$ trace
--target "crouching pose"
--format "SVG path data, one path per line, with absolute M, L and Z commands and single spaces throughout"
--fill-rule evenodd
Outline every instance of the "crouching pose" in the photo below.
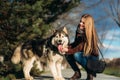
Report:
M 99 55 L 97 43 L 98 43 L 98 38 L 94 25 L 94 20 L 92 16 L 88 14 L 86 14 L 82 15 L 82 16 L 79 23 L 77 27 L 76 33 L 75 40 L 74 42 L 70 44 L 68 48 L 63 48 L 59 49 L 63 52 L 66 52 L 66 58 L 68 62 L 74 71 L 75 72 L 73 76 L 69 79 L 71 80 L 75 80 L 81 78 L 81 74 L 80 70 L 77 65 L 76 62 L 77 62 L 86 70 L 87 74 L 87 79 L 85 80 L 93 80 L 93 77 L 96 77 L 96 73 L 92 72 L 89 71 L 86 66 L 87 66 L 87 60 L 90 59 L 97 60 Z

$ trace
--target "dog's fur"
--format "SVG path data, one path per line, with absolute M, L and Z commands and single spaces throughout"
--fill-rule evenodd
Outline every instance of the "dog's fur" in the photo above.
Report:
M 34 61 L 37 65 L 37 68 L 41 70 L 39 71 L 42 71 L 42 69 L 41 65 L 39 61 L 43 58 L 48 59 L 46 60 L 48 64 L 52 74 L 54 78 L 54 80 L 64 80 L 64 79 L 61 73 L 61 66 L 63 59 L 63 53 L 62 55 L 60 51 L 59 53 L 58 47 L 57 49 L 58 45 L 62 45 L 63 47 L 67 47 L 69 42 L 69 40 L 67 30 L 65 26 L 64 28 L 62 28 L 58 30 L 56 30 L 52 36 L 48 38 L 40 40 L 39 39 L 35 40 L 31 40 L 24 43 L 18 46 L 15 50 L 13 55 L 11 59 L 11 61 L 15 64 L 19 63 L 21 61 L 23 65 L 23 70 L 24 76 L 26 80 L 33 80 L 33 78 L 34 77 L 30 76 L 30 71 L 33 66 Z

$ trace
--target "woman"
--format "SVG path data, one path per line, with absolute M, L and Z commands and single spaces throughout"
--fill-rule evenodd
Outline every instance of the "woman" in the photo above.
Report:
M 81 78 L 81 74 L 80 70 L 77 65 L 76 62 L 77 62 L 86 70 L 87 74 L 87 79 L 85 80 L 93 80 L 93 76 L 96 76 L 96 73 L 92 72 L 89 71 L 86 66 L 87 64 L 87 60 L 90 59 L 94 59 L 94 60 L 98 59 L 99 52 L 98 51 L 98 38 L 95 28 L 94 24 L 94 20 L 92 16 L 88 14 L 85 14 L 81 17 L 80 22 L 77 27 L 75 39 L 75 41 L 71 44 L 70 45 L 68 48 L 61 48 L 58 50 L 65 52 L 66 52 L 66 58 L 68 62 L 74 71 L 75 72 L 73 76 L 69 79 L 71 80 L 75 80 Z

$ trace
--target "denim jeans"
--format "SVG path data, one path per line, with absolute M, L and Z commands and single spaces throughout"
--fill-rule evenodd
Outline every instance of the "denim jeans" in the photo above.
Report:
M 66 58 L 71 67 L 74 71 L 78 71 L 79 69 L 77 65 L 76 64 L 77 61 L 85 70 L 87 70 L 86 65 L 87 67 L 87 60 L 89 59 L 91 59 L 95 60 L 99 58 L 95 56 L 90 55 L 92 56 L 83 56 L 83 52 L 76 52 L 75 54 L 69 55 L 65 55 Z

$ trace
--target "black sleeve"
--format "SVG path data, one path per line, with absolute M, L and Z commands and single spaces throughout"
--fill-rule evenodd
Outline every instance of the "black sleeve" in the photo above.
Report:
M 75 47 L 82 42 L 84 42 L 86 38 L 85 35 L 85 31 L 80 29 L 78 24 L 77 28 L 75 38 L 74 42 L 69 45 L 73 48 Z
M 73 48 L 80 44 L 82 41 L 83 43 L 82 37 L 80 36 L 76 38 L 72 44 L 71 42 L 70 46 Z

